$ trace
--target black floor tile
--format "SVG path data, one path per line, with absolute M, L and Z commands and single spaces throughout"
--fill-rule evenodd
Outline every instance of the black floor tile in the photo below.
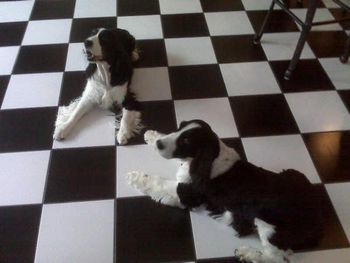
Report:
M 26 46 L 22 46 L 19 52 L 14 68 L 13 73 L 15 74 L 36 73 L 53 72 L 57 72 L 64 71 L 65 67 L 67 51 L 68 51 L 68 44 L 56 44 L 54 45 L 42 45 Z
M 332 14 L 335 18 L 335 19 L 339 19 L 348 18 L 349 16 L 349 12 L 348 14 L 345 10 L 338 8 L 334 8 L 336 9 L 330 9 L 330 10 Z M 350 20 L 346 21 L 339 22 L 345 31 L 346 30 L 350 30 Z
M 330 90 L 334 90 L 334 87 L 331 81 L 321 65 L 317 59 L 313 59 L 305 60 L 299 60 L 296 68 L 293 73 L 293 74 L 289 81 L 284 79 L 284 74 L 288 67 L 291 61 L 270 61 L 270 64 L 276 78 L 282 91 L 285 92 L 298 92 L 309 91 Z
M 163 30 L 164 38 L 172 38 L 189 37 L 208 36 L 209 32 L 204 15 L 200 13 L 196 14 L 185 14 L 163 15 L 161 16 L 162 26 Z
M 210 0 L 200 0 L 201 2 L 202 8 L 204 12 L 209 12 L 228 11 L 237 11 L 244 10 L 244 7 L 241 1 L 242 0 L 229 1 L 231 0 L 214 0 L 216 1 Z
M 349 241 L 348 241 L 341 224 L 335 211 L 325 188 L 322 184 L 316 184 L 315 187 L 317 191 L 317 195 L 320 202 L 321 207 L 320 208 L 322 212 L 322 219 L 324 222 L 324 231 L 323 236 L 319 243 L 317 247 L 312 249 L 313 250 L 335 249 L 349 247 Z
M 308 34 L 307 41 L 315 55 L 320 58 L 325 57 L 339 57 L 343 53 L 345 44 L 347 37 L 346 33 L 342 31 L 313 31 Z
M 122 16 L 141 15 L 145 15 L 160 14 L 160 11 L 159 4 L 158 0 L 118 0 L 117 3 L 117 12 L 118 16 Z
M 251 96 L 231 97 L 230 100 L 231 106 L 239 133 L 241 137 L 260 136 L 291 134 L 298 133 L 299 131 L 296 123 L 285 99 L 283 95 L 279 94 L 274 95 L 259 95 Z
M 244 262 L 239 260 L 238 258 L 230 257 L 228 258 L 219 258 L 205 259 L 195 261 L 198 263 L 244 263 Z
M 324 183 L 345 182 L 350 182 L 350 131 L 346 131 L 342 132 L 337 132 L 312 133 L 303 135 L 306 146 L 308 150 L 316 168 L 321 178 Z
M 148 102 L 142 102 L 143 107 L 142 116 L 142 123 L 144 128 L 140 134 L 133 138 L 128 142 L 129 145 L 140 144 L 145 144 L 143 136 L 145 130 L 155 130 L 167 134 L 172 132 L 177 129 L 176 119 L 174 105 L 173 101 L 150 101 Z
M 50 107 L 46 108 L 21 109 L 11 110 L 4 110 L 0 111 L 0 152 L 32 151 L 37 150 L 46 150 L 51 149 L 52 143 L 52 137 L 57 111 L 57 107 Z
M 135 66 L 138 67 L 158 67 L 167 66 L 167 59 L 164 40 L 139 40 L 136 44 L 140 52 L 140 58 L 137 62 Z
M 261 45 L 257 45 L 253 44 L 254 35 L 238 35 L 236 36 L 220 36 L 212 37 L 212 41 L 216 56 L 219 63 L 249 62 L 258 61 L 263 61 L 267 59 Z
M 83 42 L 86 38 L 90 36 L 92 30 L 98 28 L 116 28 L 117 26 L 117 19 L 114 17 L 104 17 L 100 18 L 85 18 L 73 19 L 70 37 L 70 42 Z
M 169 67 L 169 77 L 171 86 L 172 94 L 172 98 L 177 100 L 184 99 L 211 98 L 209 97 L 223 97 L 227 96 L 224 82 L 218 65 L 203 65 L 199 66 L 189 66 Z
M 235 149 L 238 153 L 240 156 L 242 160 L 246 160 L 247 161 L 246 155 L 244 149 L 242 142 L 240 138 L 225 138 L 221 140 L 228 146 Z
M 22 40 L 27 26 L 27 22 L 14 22 L 10 23 L 0 23 L 0 46 L 13 46 L 17 45 L 17 46 L 21 45 Z
M 10 77 L 11 76 L 0 76 L 0 107 L 1 107 L 3 100 L 4 97 L 6 92 Z
M 48 170 L 48 176 L 44 202 L 49 203 L 75 201 L 97 200 L 106 199 L 111 199 L 115 198 L 116 184 L 115 186 L 116 170 L 116 151 L 114 146 L 108 147 L 96 147 L 86 148 L 64 149 L 56 149 L 52 151 L 50 164 Z
M 342 99 L 350 114 L 350 90 L 340 90 L 342 91 L 338 91 L 340 96 Z
M 307 8 L 309 3 L 309 0 L 301 0 L 303 1 L 295 0 L 284 0 L 283 2 L 290 8 Z M 317 1 L 317 7 L 319 8 L 323 8 L 326 6 L 321 2 L 323 1 Z
M 140 197 L 138 198 L 123 198 L 117 200 L 116 209 L 116 245 L 117 249 L 116 262 L 120 263 L 139 262 L 145 263 L 152 262 L 169 262 L 190 261 L 194 261 L 194 250 L 191 226 L 190 216 L 188 211 L 170 207 L 159 204 L 147 197 Z
M 271 15 L 270 21 L 267 25 L 264 33 L 286 32 L 298 32 L 299 30 L 298 28 L 290 16 L 285 12 L 281 10 L 275 10 Z M 259 32 L 262 25 L 265 17 L 267 13 L 267 11 L 248 11 L 247 14 L 256 33 L 258 33 Z
M 5 263 L 24 263 L 22 262 L 30 263 L 34 262 L 34 258 L 41 214 L 41 205 L 24 205 L 22 206 L 14 206 L 0 207 L 0 246 L 1 250 L 0 255 L 0 262 Z
M 73 17 L 75 4 L 75 0 L 49 0 L 51 1 L 43 0 L 36 0 L 33 8 L 31 16 L 31 20 L 37 20 L 54 19 L 71 18 Z
M 81 96 L 85 87 L 87 81 L 86 77 L 85 72 L 81 71 L 76 71 L 72 72 L 65 72 L 63 76 L 63 80 L 62 83 L 60 96 L 59 103 L 60 106 L 67 105 L 73 100 Z

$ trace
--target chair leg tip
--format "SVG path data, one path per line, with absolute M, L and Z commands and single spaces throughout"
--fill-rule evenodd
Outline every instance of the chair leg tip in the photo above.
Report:
M 344 64 L 347 63 L 348 59 L 348 57 L 342 55 L 342 57 L 341 55 L 339 59 L 340 61 L 340 62 Z
M 284 79 L 286 80 L 290 80 L 292 73 L 292 71 L 288 70 L 287 70 L 284 75 Z

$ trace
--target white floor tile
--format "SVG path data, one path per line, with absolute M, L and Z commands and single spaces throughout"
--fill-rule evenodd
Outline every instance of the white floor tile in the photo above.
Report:
M 59 141 L 54 141 L 53 148 L 64 148 L 83 147 L 100 146 L 104 146 L 115 145 L 115 117 L 113 113 L 105 110 L 95 108 L 81 119 L 79 121 L 65 140 Z
M 137 97 L 141 101 L 168 100 L 172 98 L 171 93 L 168 70 L 167 67 L 155 67 L 153 68 L 138 68 L 134 70 L 131 86 L 131 90 L 135 92 Z
M 327 190 L 331 200 L 334 207 L 348 239 L 349 241 L 350 239 L 350 183 L 339 183 L 335 184 L 327 184 L 326 187 Z M 349 257 L 350 259 L 350 254 Z
M 25 21 L 29 20 L 30 15 L 33 7 L 34 1 L 3 1 L 5 2 L 0 2 L 0 22 L 8 22 Z
M 61 19 L 57 20 L 51 20 L 31 21 L 28 23 L 26 31 L 21 45 L 30 45 L 47 44 L 68 43 L 69 41 L 70 30 L 71 30 L 72 19 Z
M 291 59 L 294 53 L 298 39 L 299 39 L 300 33 L 267 33 L 262 36 L 261 44 L 264 50 L 268 60 L 287 60 Z M 305 45 L 300 58 L 316 58 L 307 42 Z
M 323 21 L 334 20 L 335 19 L 329 10 L 325 8 L 318 8 L 316 11 L 313 21 L 314 22 L 319 22 Z M 334 23 L 336 24 L 331 24 L 319 26 L 315 26 L 311 28 L 311 31 L 327 31 L 332 30 L 334 31 L 338 30 L 342 30 L 342 28 L 339 23 Z M 291 9 L 292 12 L 303 21 L 305 21 L 306 13 L 307 13 L 307 9 Z M 302 28 L 297 24 L 300 30 Z
M 169 39 L 165 39 L 165 43 L 167 52 L 168 62 L 169 66 L 190 65 L 205 64 L 209 64 L 216 63 L 216 58 L 213 47 L 211 41 L 209 37 L 199 37 L 195 38 L 189 38 Z
M 301 132 L 310 132 L 325 131 L 344 130 L 350 128 L 350 116 L 340 98 L 335 91 L 328 91 L 326 92 L 314 92 L 287 94 L 285 96 L 295 118 Z
M 224 35 L 229 35 L 250 34 L 254 34 L 254 31 L 252 27 L 248 17 L 245 11 L 237 11 L 233 12 L 215 12 L 205 13 L 205 16 L 209 30 L 211 36 Z
M 180 165 L 179 161 L 175 160 L 167 160 L 162 157 L 156 152 L 152 146 L 146 145 L 137 145 L 133 146 L 118 146 L 117 149 L 117 197 L 139 196 L 144 195 L 138 191 L 127 183 L 125 179 L 126 174 L 131 171 L 141 171 L 147 173 L 151 175 L 155 175 L 174 180 L 176 180 L 176 171 Z
M 51 263 L 74 262 L 94 263 L 98 262 L 103 263 L 113 263 L 113 257 L 114 209 L 114 200 L 103 200 L 105 201 L 83 202 L 44 205 L 43 207 L 35 259 L 35 263 Z
M 74 18 L 98 17 L 116 17 L 116 11 L 117 9 L 116 4 L 116 0 L 102 0 L 104 1 L 96 0 L 76 0 L 74 16 Z
M 340 58 L 323 58 L 318 60 L 320 61 L 320 62 L 323 67 L 327 73 L 332 82 L 336 89 L 342 90 L 343 89 L 350 89 L 350 59 L 347 64 L 342 64 L 339 59 Z
M 4 153 L 0 155 L 0 194 L 0 205 L 11 205 L 26 204 L 41 203 L 42 201 L 50 153 L 50 151 L 38 151 L 35 152 Z
M 340 8 L 339 5 L 338 5 L 332 0 L 322 0 L 324 4 L 327 8 Z M 348 5 L 349 7 L 350 3 L 350 0 L 342 0 L 343 3 Z
M 161 27 L 160 15 L 148 15 L 146 16 L 126 16 L 118 17 L 117 23 L 119 28 L 127 29 L 136 39 L 159 39 L 163 38 L 162 25 Z
M 212 98 L 210 99 L 184 100 L 175 101 L 175 109 L 177 121 L 178 125 L 181 121 L 188 120 L 197 119 L 201 119 L 207 122 L 218 135 L 218 136 L 222 138 L 229 137 L 238 137 L 238 133 L 229 102 L 227 98 Z
M 1 60 L 0 75 L 10 75 L 12 72 L 13 67 L 15 63 L 19 50 L 19 46 L 12 46 L 10 47 L 0 47 L 0 56 Z
M 68 49 L 66 64 L 65 71 L 81 71 L 85 70 L 88 64 L 88 62 L 83 52 L 83 44 L 81 43 L 70 43 Z
M 261 249 L 260 241 L 257 236 L 251 236 L 243 238 L 239 238 L 235 236 L 236 232 L 230 227 L 221 222 L 216 221 L 207 215 L 205 211 L 190 211 L 196 254 L 198 259 L 208 258 L 225 257 L 234 256 L 234 250 L 242 246 L 249 246 Z
M 161 14 L 169 14 L 190 13 L 195 13 L 202 12 L 202 10 L 201 5 L 199 0 L 175 0 L 177 1 L 169 0 L 159 0 Z
M 320 183 L 321 181 L 300 135 L 287 135 L 285 136 L 273 136 L 249 138 L 243 138 L 242 141 L 247 158 L 252 163 L 265 169 L 277 172 L 287 169 L 294 169 L 304 173 L 307 178 L 313 183 Z
M 221 71 L 226 87 L 229 96 L 249 95 L 264 94 L 268 94 L 281 93 L 280 89 L 268 62 L 250 62 L 248 63 L 243 63 L 221 64 L 220 67 Z
M 63 73 L 41 73 L 39 74 L 34 74 L 12 75 L 6 91 L 6 93 L 2 105 L 2 109 L 21 108 L 43 107 L 50 106 L 57 106 L 60 92 Z
M 346 259 L 350 259 L 350 248 L 345 248 L 347 249 L 342 249 L 326 250 L 309 252 L 299 253 L 294 254 L 293 258 L 293 262 L 296 263 L 322 263 L 339 262 L 343 262 L 345 258 Z
M 271 0 L 241 0 L 244 6 L 245 10 L 265 10 L 269 9 L 271 2 Z M 280 9 L 276 4 L 274 9 Z

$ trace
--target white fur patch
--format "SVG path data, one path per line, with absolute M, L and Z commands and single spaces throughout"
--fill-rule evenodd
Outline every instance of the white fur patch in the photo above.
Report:
M 159 176 L 148 175 L 142 172 L 137 171 L 133 171 L 128 173 L 126 177 L 127 182 L 134 187 L 144 194 L 148 195 L 154 200 L 163 204 L 176 207 L 185 208 L 181 203 L 179 198 L 177 194 L 177 187 L 178 183 L 175 181 L 168 180 L 158 177 Z
M 240 156 L 239 155 L 234 149 L 227 146 L 220 140 L 219 139 L 220 151 L 218 157 L 214 159 L 213 164 L 212 162 L 211 179 L 212 179 L 224 173 L 230 169 L 234 164 L 236 161 L 240 160 Z
M 138 111 L 131 111 L 124 109 L 122 111 L 122 118 L 119 124 L 117 122 L 115 127 L 119 128 L 117 135 L 117 140 L 119 144 L 123 145 L 127 143 L 130 138 L 140 133 L 143 127 L 141 123 L 141 113 Z

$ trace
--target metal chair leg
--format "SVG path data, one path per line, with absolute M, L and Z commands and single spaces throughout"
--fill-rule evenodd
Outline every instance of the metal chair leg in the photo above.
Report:
M 345 62 L 346 64 L 348 60 L 350 55 L 350 35 L 349 35 L 346 42 L 344 52 L 341 56 L 340 59 L 341 62 L 345 64 Z
M 270 19 L 271 14 L 274 8 L 275 2 L 275 0 L 272 0 L 270 7 L 267 14 L 264 19 L 263 23 L 258 33 L 255 35 L 254 40 L 254 44 L 259 44 L 262 36 Z
M 302 51 L 306 41 L 307 36 L 310 31 L 312 26 L 312 22 L 315 14 L 317 4 L 317 0 L 310 0 L 308 4 L 308 7 L 306 17 L 302 31 L 300 36 L 295 50 L 291 61 L 288 68 L 285 73 L 284 75 L 284 79 L 289 80 L 299 60 Z

